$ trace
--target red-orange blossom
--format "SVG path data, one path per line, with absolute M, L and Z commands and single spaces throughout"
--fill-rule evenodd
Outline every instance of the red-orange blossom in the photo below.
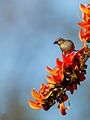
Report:
M 80 27 L 79 35 L 80 39 L 83 43 L 83 48 L 82 48 L 76 52 L 74 51 L 68 54 L 69 55 L 64 55 L 62 52 L 62 60 L 61 60 L 58 58 L 56 58 L 56 64 L 54 68 L 52 69 L 47 66 L 46 69 L 49 74 L 49 75 L 46 76 L 47 82 L 47 84 L 42 84 L 39 91 L 37 93 L 33 88 L 31 93 L 34 100 L 35 101 L 29 100 L 28 102 L 30 107 L 34 109 L 34 110 L 38 110 L 42 108 L 45 110 L 49 110 L 57 101 L 58 105 L 58 109 L 59 108 L 62 115 L 64 115 L 66 114 L 66 110 L 69 109 L 70 104 L 68 102 L 68 104 L 66 107 L 64 104 L 68 99 L 67 91 L 71 91 L 70 92 L 72 95 L 76 89 L 77 90 L 79 84 L 86 79 L 86 71 L 87 67 L 86 62 L 90 56 L 90 49 L 87 44 L 89 42 L 90 34 L 90 4 L 89 4 L 86 6 L 82 4 L 80 4 L 80 9 L 82 12 L 82 18 L 83 18 L 82 22 L 79 22 L 78 24 Z

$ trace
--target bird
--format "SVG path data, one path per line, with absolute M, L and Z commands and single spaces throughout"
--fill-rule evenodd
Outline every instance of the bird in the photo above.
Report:
M 62 52 L 62 54 L 66 55 L 72 53 L 72 52 L 77 50 L 75 50 L 75 46 L 72 40 L 65 39 L 61 38 L 57 38 L 55 42 L 54 43 L 54 44 L 58 44 Z

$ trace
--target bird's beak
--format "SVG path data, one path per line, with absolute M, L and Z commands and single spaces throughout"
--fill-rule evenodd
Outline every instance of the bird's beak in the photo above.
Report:
M 56 41 L 52 44 L 58 44 L 58 41 Z

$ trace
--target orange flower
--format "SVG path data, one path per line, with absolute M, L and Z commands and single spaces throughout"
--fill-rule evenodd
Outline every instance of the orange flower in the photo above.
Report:
M 49 85 L 42 84 L 40 89 L 39 92 L 36 92 L 33 88 L 31 92 L 32 96 L 36 102 L 35 102 L 31 100 L 28 101 L 29 106 L 33 109 L 36 110 L 41 109 L 42 108 L 43 100 L 44 98 L 45 100 L 48 96 L 49 90 L 51 86 Z
M 41 95 L 43 94 L 40 94 L 40 92 L 36 92 L 33 88 L 31 93 L 32 95 L 32 96 L 35 100 L 40 101 L 45 97 Z
M 63 62 L 61 62 L 57 57 L 56 62 L 56 66 L 53 70 L 48 67 L 46 67 L 47 72 L 53 76 L 46 76 L 46 78 L 48 82 L 49 83 L 53 84 L 57 84 L 61 82 L 61 80 L 62 82 L 64 78 L 63 69 Z
M 51 84 L 57 84 L 60 83 L 61 81 L 63 81 L 64 78 L 64 75 L 61 68 L 61 70 L 60 69 L 58 71 L 56 71 L 57 72 L 57 75 L 52 75 L 52 76 L 46 76 L 46 79 L 47 79 L 48 83 L 51 83 Z M 48 68 L 47 68 L 48 69 Z M 47 71 L 48 71 L 48 70 Z M 50 72 L 49 73 L 50 73 Z
M 80 28 L 79 35 L 79 37 L 82 42 L 86 42 L 86 41 L 88 38 L 88 31 L 87 33 L 82 30 L 84 29 Z
M 37 101 L 35 102 L 31 100 L 28 101 L 29 105 L 32 109 L 37 110 L 41 108 L 42 108 L 42 102 L 43 96 L 42 96 L 33 89 L 32 88 L 32 92 L 30 93 L 32 93 L 32 97 Z
M 58 107 L 59 108 L 62 115 L 66 115 L 66 110 L 69 109 L 70 105 L 69 101 L 68 104 L 69 105 L 65 107 L 64 102 L 63 102 L 59 104 Z
M 63 102 L 62 104 L 61 102 L 60 107 L 60 111 L 62 115 L 66 115 L 66 109 Z
M 82 13 L 87 15 L 90 16 L 90 7 L 89 9 L 90 5 L 89 3 L 87 6 L 86 6 L 82 4 L 80 4 L 80 9 L 82 12 Z M 82 17 L 83 17 L 83 16 L 82 15 Z
M 58 59 L 60 58 L 57 58 L 56 61 L 56 66 L 60 68 L 61 68 L 63 62 Z
M 58 106 L 62 115 L 66 115 L 66 110 L 69 109 L 70 105 L 69 101 L 67 106 L 64 105 L 64 103 L 68 100 L 68 96 L 66 92 L 68 91 L 72 94 L 73 94 L 75 89 L 76 91 L 79 84 L 86 79 L 86 73 L 87 65 L 85 64 L 88 59 L 90 56 L 90 47 L 89 49 L 86 43 L 87 41 L 89 44 L 90 40 L 90 4 L 89 4 L 86 6 L 82 4 L 80 4 L 80 10 L 82 11 L 82 15 L 83 19 L 81 23 L 80 21 L 78 24 L 80 27 L 79 36 L 81 40 L 84 43 L 84 47 L 79 50 L 76 52 L 72 51 L 74 52 L 69 53 L 66 55 L 62 53 L 62 61 L 60 61 L 58 57 L 56 60 L 56 65 L 53 70 L 47 66 L 46 69 L 50 76 L 46 76 L 46 78 L 48 82 L 47 84 L 42 84 L 39 91 L 37 93 L 34 88 L 32 89 L 31 93 L 34 100 L 35 101 L 29 100 L 28 103 L 29 105 L 32 109 L 37 110 L 41 109 L 41 108 L 47 111 L 48 110 L 53 106 L 56 102 L 60 104 Z
M 42 104 L 41 104 L 37 102 L 35 102 L 31 100 L 29 100 L 28 103 L 31 108 L 35 110 L 38 110 L 42 108 Z
M 86 44 L 85 44 L 88 40 L 89 37 L 90 39 L 90 30 L 87 30 L 86 32 L 81 28 L 80 27 L 79 36 L 80 40 L 83 42 L 84 42 L 85 45 L 84 45 L 86 48 Z
M 51 76 L 46 76 L 46 78 L 48 82 L 48 83 L 52 84 L 56 84 L 56 80 L 55 82 L 54 78 L 50 77 Z
M 80 9 L 82 12 L 83 21 L 78 23 L 78 24 L 81 28 L 80 28 L 79 36 L 81 41 L 84 42 L 84 43 L 87 42 L 88 38 L 90 38 L 90 4 L 88 4 L 87 6 L 84 6 L 83 4 L 80 4 Z M 82 28 L 84 28 L 82 29 Z M 83 30 L 83 29 L 85 29 Z M 84 44 L 85 45 L 85 44 Z
M 68 65 L 72 65 L 74 61 L 74 59 L 75 53 L 73 52 L 67 56 L 62 54 L 63 61 L 68 67 Z
M 89 22 L 83 21 L 81 22 L 79 22 L 78 25 L 82 28 L 83 28 L 88 31 L 89 29 L 90 31 L 90 26 Z
M 57 71 L 58 73 L 59 68 L 55 67 L 52 71 L 52 69 L 50 69 L 47 65 L 46 70 L 49 74 L 57 76 L 58 75 Z

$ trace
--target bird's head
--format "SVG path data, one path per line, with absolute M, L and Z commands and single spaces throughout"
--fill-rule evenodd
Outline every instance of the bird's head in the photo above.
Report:
M 58 44 L 60 47 L 62 43 L 63 44 L 65 41 L 65 39 L 61 38 L 57 38 L 55 42 L 54 43 L 54 44 Z

